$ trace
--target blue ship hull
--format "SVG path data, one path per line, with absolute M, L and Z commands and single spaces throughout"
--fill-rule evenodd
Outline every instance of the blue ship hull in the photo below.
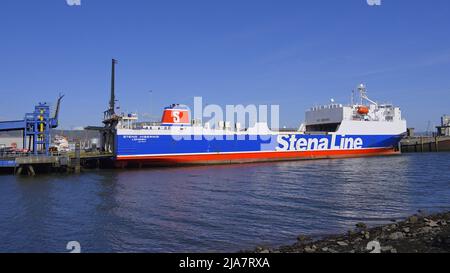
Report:
M 166 164 L 188 164 L 197 163 L 201 164 L 264 161 L 343 157 L 395 154 L 402 135 L 308 135 L 299 134 L 259 135 L 224 135 L 220 136 L 196 135 L 124 135 L 118 134 L 116 141 L 116 153 L 118 161 L 129 161 L 145 163 Z

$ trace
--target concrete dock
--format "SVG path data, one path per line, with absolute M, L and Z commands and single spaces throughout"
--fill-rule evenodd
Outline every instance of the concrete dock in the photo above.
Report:
M 429 136 L 418 136 L 416 137 L 408 137 L 402 140 L 400 144 L 402 153 L 421 152 L 450 152 L 450 136 L 437 136 L 433 137 Z
M 113 154 L 94 152 L 89 153 L 85 152 L 78 153 L 80 154 L 74 153 L 56 154 L 46 155 L 39 155 L 21 154 L 17 153 L 13 154 L 0 154 L 0 172 L 7 173 L 13 173 L 17 175 L 25 175 L 34 176 L 38 172 L 72 172 L 76 173 L 80 172 L 81 168 L 100 168 L 113 166 Z

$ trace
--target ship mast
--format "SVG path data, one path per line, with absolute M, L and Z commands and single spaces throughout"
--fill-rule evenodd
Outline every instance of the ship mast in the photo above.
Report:
M 358 91 L 360 92 L 360 97 L 361 101 L 360 102 L 362 106 L 363 104 L 363 100 L 366 100 L 371 103 L 377 106 L 378 106 L 378 103 L 368 98 L 367 93 L 366 86 L 364 84 L 360 84 L 358 87 Z

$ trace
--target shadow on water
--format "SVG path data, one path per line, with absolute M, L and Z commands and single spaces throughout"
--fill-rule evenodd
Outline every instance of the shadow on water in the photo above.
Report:
M 79 175 L 45 175 L 32 178 L 26 177 L 0 176 L 0 213 L 1 251 L 41 251 L 64 252 L 67 241 L 78 240 L 85 252 L 143 252 L 234 251 L 251 248 L 259 244 L 276 245 L 291 243 L 298 234 L 318 236 L 343 231 L 353 227 L 356 222 L 364 221 L 373 225 L 405 217 L 419 209 L 431 211 L 450 209 L 450 171 L 446 167 L 450 159 L 450 154 L 413 154 L 401 156 L 289 162 L 145 169 L 88 171 Z

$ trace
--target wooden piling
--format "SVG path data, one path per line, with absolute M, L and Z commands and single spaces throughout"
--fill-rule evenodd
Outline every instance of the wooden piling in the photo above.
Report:
M 77 141 L 75 145 L 75 157 L 74 168 L 74 172 L 78 174 L 79 173 L 81 172 L 81 145 L 80 141 Z
M 435 139 L 435 146 L 436 152 L 439 152 L 439 136 L 436 136 Z
M 27 165 L 27 170 L 28 176 L 35 176 L 36 174 L 33 166 L 31 165 Z

